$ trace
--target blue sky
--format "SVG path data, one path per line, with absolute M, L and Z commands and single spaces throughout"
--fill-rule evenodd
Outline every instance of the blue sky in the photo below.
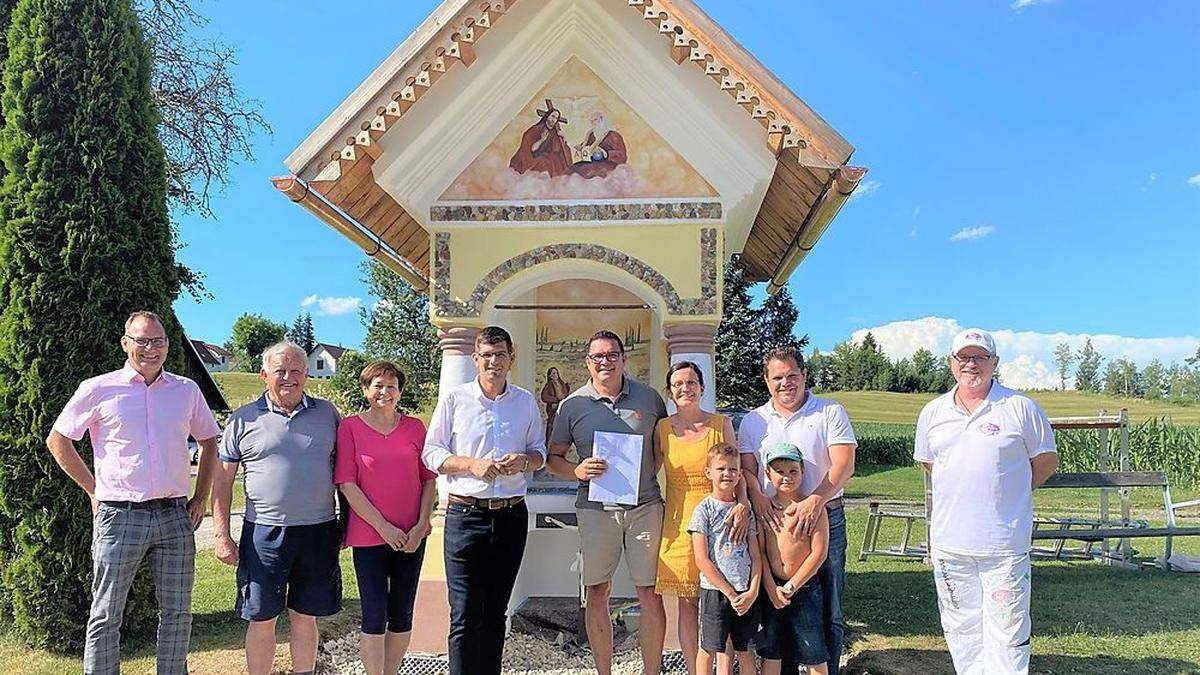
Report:
M 871 168 L 862 188 L 793 277 L 790 286 L 800 311 L 798 330 L 826 349 L 860 329 L 889 325 L 908 340 L 927 328 L 923 318 L 1043 335 L 1107 334 L 1124 338 L 1190 338 L 1183 342 L 1111 341 L 1112 357 L 1126 346 L 1149 349 L 1144 358 L 1176 359 L 1200 337 L 1200 57 L 1200 4 L 1181 0 L 1144 3 L 1084 0 L 892 2 L 814 2 L 699 0 L 701 6 L 858 148 L 853 161 Z M 285 173 L 282 160 L 438 4 L 431 0 L 308 2 L 210 0 L 197 6 L 211 20 L 207 30 L 238 50 L 237 79 L 246 94 L 259 100 L 275 134 L 254 137 L 255 161 L 233 168 L 230 188 L 215 200 L 216 219 L 181 217 L 182 261 L 204 273 L 211 300 L 179 300 L 176 308 L 191 336 L 224 343 L 236 316 L 251 311 L 290 323 L 307 297 L 368 299 L 358 271 L 362 251 L 271 189 L 268 177 Z M 318 339 L 353 346 L 364 333 L 356 312 L 328 315 L 311 303 Z M 899 354 L 902 341 L 883 345 Z

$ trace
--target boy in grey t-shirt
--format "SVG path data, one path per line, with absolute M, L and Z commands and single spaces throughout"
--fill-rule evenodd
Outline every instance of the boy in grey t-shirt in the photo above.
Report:
M 755 673 L 754 656 L 749 650 L 758 626 L 757 613 L 752 611 L 759 592 L 762 564 L 760 547 L 753 515 L 745 542 L 737 543 L 732 542 L 726 520 L 730 511 L 737 504 L 735 490 L 741 475 L 738 450 L 730 444 L 721 443 L 708 450 L 705 474 L 713 483 L 713 492 L 697 505 L 688 527 L 692 539 L 693 553 L 700 572 L 700 650 L 697 656 L 697 671 L 711 673 L 715 655 L 724 651 L 727 642 L 731 640 L 743 673 Z

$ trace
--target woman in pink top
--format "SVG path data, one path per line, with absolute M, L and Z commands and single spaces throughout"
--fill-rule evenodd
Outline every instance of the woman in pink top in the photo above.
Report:
M 377 361 L 366 365 L 360 376 L 363 394 L 369 405 L 366 411 L 343 420 L 339 427 L 334 479 L 350 506 L 345 545 L 351 546 L 362 607 L 361 657 L 368 675 L 397 672 L 411 638 L 412 615 L 433 505 L 436 499 L 436 474 L 426 468 L 421 459 L 426 430 L 421 420 L 401 414 L 396 408 L 406 377 L 391 361 Z

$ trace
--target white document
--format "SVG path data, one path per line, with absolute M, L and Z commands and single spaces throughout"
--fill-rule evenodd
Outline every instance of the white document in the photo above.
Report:
M 635 506 L 638 500 L 643 443 L 643 436 L 639 434 L 596 432 L 594 436 L 592 455 L 607 462 L 607 469 L 604 474 L 590 481 L 588 496 L 589 500 L 609 504 L 621 504 Z

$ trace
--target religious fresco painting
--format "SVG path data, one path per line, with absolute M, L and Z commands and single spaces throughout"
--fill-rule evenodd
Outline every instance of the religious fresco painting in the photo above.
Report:
M 589 377 L 584 359 L 588 340 L 598 329 L 607 329 L 622 337 L 627 356 L 626 371 L 643 383 L 649 383 L 651 364 L 651 314 L 649 309 L 636 309 L 540 309 L 536 311 L 535 393 L 539 398 L 544 419 L 549 427 L 560 401 L 587 381 Z M 572 279 L 548 283 L 537 290 L 537 305 L 642 305 L 641 299 L 619 287 L 599 281 Z
M 585 64 L 573 56 L 562 68 L 441 195 L 440 201 L 496 201 L 566 199 L 697 198 L 718 196 L 712 186 Z

